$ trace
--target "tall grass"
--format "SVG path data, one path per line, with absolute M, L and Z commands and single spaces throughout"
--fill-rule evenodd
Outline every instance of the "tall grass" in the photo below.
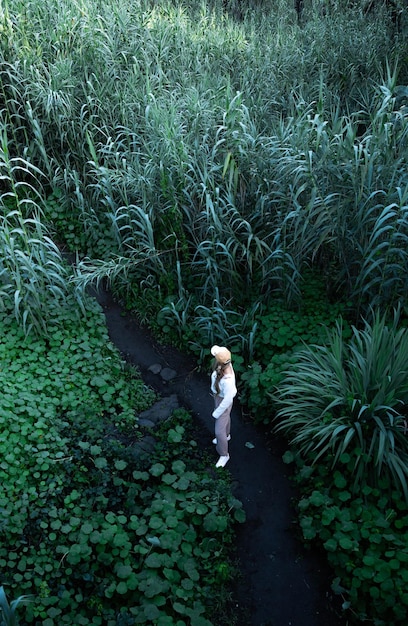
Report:
M 56 245 L 52 240 L 42 221 L 43 214 L 42 210 L 43 202 L 41 195 L 43 173 L 23 158 L 10 156 L 6 123 L 2 125 L 0 120 L 0 162 L 1 182 L 0 205 L 0 308 L 3 312 L 10 313 L 20 322 L 26 334 L 32 331 L 46 335 L 50 320 L 58 307 L 64 306 L 68 301 L 72 307 L 73 290 L 70 285 L 69 272 Z M 82 305 L 81 290 L 77 290 L 77 304 Z
M 63 189 L 65 218 L 81 225 L 80 253 L 88 258 L 79 266 L 83 284 L 105 273 L 124 288 L 155 291 L 156 306 L 179 302 L 179 284 L 192 311 L 233 310 L 240 314 L 267 305 L 269 297 L 282 297 L 290 307 L 299 303 L 303 273 L 310 265 L 327 274 L 328 287 L 334 292 L 352 296 L 361 310 L 373 302 L 380 307 L 406 298 L 406 158 L 407 118 L 402 81 L 407 79 L 399 62 L 407 48 L 407 40 L 394 33 L 386 13 L 370 17 L 338 5 L 335 19 L 319 5 L 308 6 L 300 26 L 291 3 L 283 0 L 249 7 L 195 2 L 187 8 L 178 3 L 106 2 L 91 0 L 74 4 L 59 0 L 25 3 L 9 0 L 0 20 L 7 33 L 0 46 L 4 113 L 11 124 L 15 147 L 46 173 L 51 188 Z

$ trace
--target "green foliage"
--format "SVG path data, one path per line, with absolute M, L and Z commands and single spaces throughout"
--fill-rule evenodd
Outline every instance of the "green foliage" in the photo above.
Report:
M 321 544 L 326 551 L 329 563 L 333 570 L 334 579 L 332 585 L 334 592 L 342 596 L 344 609 L 354 624 L 370 620 L 379 626 L 398 626 L 408 619 L 408 596 L 406 592 L 408 554 L 407 549 L 407 534 L 408 508 L 398 492 L 391 492 L 386 482 L 375 488 L 365 485 L 358 494 L 353 496 L 350 491 L 346 466 L 351 457 L 344 454 L 343 465 L 333 472 L 322 464 L 317 469 L 300 463 L 298 476 L 304 493 L 298 504 L 300 524 L 303 537 L 308 545 Z M 314 473 L 314 481 L 309 480 Z
M 156 447 L 147 452 L 140 446 L 143 434 L 138 427 L 137 415 L 154 401 L 155 394 L 145 387 L 134 369 L 125 369 L 117 352 L 110 343 L 99 306 L 89 299 L 86 318 L 80 325 L 75 315 L 69 316 L 61 309 L 49 338 L 26 337 L 12 316 L 3 317 L 0 352 L 2 390 L 0 417 L 2 434 L 0 473 L 3 489 L 0 499 L 0 567 L 3 579 L 14 592 L 34 595 L 34 600 L 21 612 L 23 624 L 117 624 L 117 614 L 124 623 L 174 622 L 181 619 L 209 626 L 213 596 L 209 590 L 224 582 L 217 564 L 228 562 L 228 545 L 232 538 L 233 525 L 246 519 L 241 503 L 231 496 L 225 479 L 218 483 L 205 472 L 198 453 L 188 468 L 180 459 L 198 448 L 191 435 L 191 416 L 180 411 L 158 429 Z
M 253 354 L 254 360 L 242 374 L 241 378 L 244 383 L 243 398 L 253 414 L 254 419 L 267 424 L 272 422 L 276 409 L 274 398 L 274 392 L 283 380 L 285 371 L 297 362 L 297 352 L 306 344 L 321 342 L 326 337 L 327 329 L 333 327 L 341 315 L 347 312 L 347 304 L 340 302 L 330 303 L 322 279 L 313 272 L 305 273 L 304 282 L 302 286 L 302 307 L 298 310 L 290 310 L 281 300 L 272 301 L 265 312 L 257 318 Z M 345 321 L 342 331 L 345 338 L 352 332 Z
M 44 217 L 46 222 L 52 224 L 54 238 L 59 242 L 63 242 L 70 251 L 74 252 L 79 249 L 86 249 L 87 245 L 87 238 L 90 234 L 83 227 L 76 214 L 66 206 L 67 203 L 61 190 L 57 188 L 52 193 L 48 195 L 44 202 Z
M 50 238 L 46 229 L 42 222 L 41 197 L 37 187 L 41 189 L 39 181 L 41 174 L 38 169 L 20 158 L 11 158 L 9 151 L 6 129 L 3 129 L 0 151 L 0 168 L 3 173 L 2 177 L 3 191 L 0 196 L 0 310 L 12 312 L 27 334 L 34 330 L 37 334 L 47 333 L 55 312 L 62 307 L 83 304 L 79 291 L 74 292 L 69 283 L 69 272 L 63 261 L 59 250 Z
M 344 341 L 340 323 L 329 333 L 326 345 L 306 347 L 297 353 L 297 362 L 288 370 L 276 393 L 277 411 L 277 430 L 285 433 L 305 457 L 337 467 L 346 451 L 351 457 L 350 470 L 353 479 L 353 490 L 357 491 L 366 483 L 376 485 L 383 476 L 397 488 L 402 489 L 408 500 L 407 476 L 408 472 L 408 444 L 405 432 L 408 385 L 406 374 L 408 363 L 408 334 L 405 328 L 398 329 L 399 314 L 395 312 L 393 320 L 387 326 L 387 318 L 376 312 L 371 323 L 365 321 L 363 330 L 353 327 L 353 336 L 348 342 Z
M 269 421 L 276 407 L 273 393 L 287 368 L 299 367 L 297 350 L 303 342 L 322 343 L 322 328 L 332 326 L 342 309 L 336 301 L 351 298 L 356 319 L 374 304 L 381 311 L 407 301 L 407 71 L 401 60 L 407 57 L 407 39 L 383 6 L 365 15 L 357 2 L 305 3 L 301 24 L 297 23 L 293 3 L 200 2 L 120 3 L 9 0 L 0 10 L 0 107 L 2 179 L 0 289 L 5 314 L 13 313 L 27 333 L 31 329 L 64 342 L 59 322 L 62 308 L 80 306 L 86 286 L 107 280 L 117 296 L 171 341 L 190 348 L 204 363 L 208 344 L 225 341 L 234 352 L 234 363 L 245 387 L 243 397 L 258 420 Z M 155 584 L 143 587 L 127 548 L 125 501 L 143 509 L 145 502 L 137 484 L 125 497 L 133 456 L 120 437 L 131 435 L 140 394 L 131 392 L 120 371 L 105 373 L 112 354 L 94 354 L 92 342 L 82 335 L 86 361 L 71 340 L 58 361 L 51 345 L 38 354 L 38 404 L 29 393 L 31 378 L 25 377 L 26 360 L 7 363 L 13 376 L 5 381 L 14 403 L 4 407 L 3 421 L 16 451 L 4 450 L 3 472 L 25 452 L 30 460 L 9 470 L 16 480 L 31 481 L 27 499 L 15 499 L 10 520 L 27 522 L 20 537 L 6 524 L 11 543 L 21 541 L 18 551 L 0 556 L 23 592 L 33 577 L 42 602 L 31 614 L 32 623 L 88 623 L 83 604 L 93 611 L 92 624 L 135 623 L 130 597 L 144 603 L 138 621 L 202 623 L 202 609 L 183 597 L 168 601 L 180 581 L 193 581 L 188 572 L 162 566 L 166 555 L 152 530 L 148 565 Z M 371 411 L 373 398 L 352 404 L 363 386 L 350 384 L 343 403 L 332 407 L 318 427 L 331 462 L 336 456 L 330 437 L 350 453 L 359 480 L 369 467 L 374 479 L 386 471 L 404 483 L 404 470 L 389 452 L 400 445 L 399 408 L 389 396 L 385 417 Z M 304 287 L 310 267 L 324 278 L 324 291 L 308 309 Z M 66 544 L 59 543 L 59 528 L 40 528 L 51 501 L 64 524 Z M 50 235 L 80 258 L 73 281 Z M 182 424 L 173 424 L 165 436 L 166 445 L 184 452 Z M 353 362 L 362 379 L 368 375 L 367 360 L 355 334 Z M 361 437 L 352 438 L 349 422 L 345 430 L 330 431 L 338 418 L 358 424 L 365 418 Z M 90 520 L 89 500 L 94 505 L 96 535 L 78 530 L 75 519 Z M 114 585 L 105 581 L 113 562 L 123 551 L 124 565 Z M 333 400 L 333 379 L 320 377 L 327 408 Z M 160 451 L 167 474 L 179 482 L 163 447 Z M 214 568 L 221 580 L 226 570 L 222 559 Z M 33 342 L 20 351 L 29 364 Z M 106 557 L 98 553 L 98 535 L 103 537 Z M 113 545 L 112 527 L 124 545 Z M 8 329 L 22 342 L 8 315 Z M 48 563 L 48 532 L 54 552 Z M 81 559 L 80 545 L 95 569 Z M 326 353 L 324 368 L 335 367 Z M 69 474 L 71 491 L 61 477 Z M 111 505 L 108 521 L 101 513 Z M 71 434 L 78 442 L 75 448 L 69 444 Z M 45 375 L 54 371 L 55 385 Z M 26 531 L 34 540 L 24 544 Z M 115 605 L 119 617 L 110 617 Z
M 0 586 L 0 616 L 1 620 L 0 622 L 1 626 L 18 626 L 18 622 L 16 612 L 17 609 L 20 604 L 24 604 L 30 601 L 30 596 L 21 596 L 9 604 L 3 586 Z
M 190 295 L 187 300 L 185 292 L 181 291 L 180 299 L 176 302 L 171 298 L 167 298 L 165 303 L 157 315 L 157 331 L 164 339 L 187 349 L 196 355 L 201 364 L 208 361 L 208 346 L 215 343 L 228 344 L 234 354 L 234 367 L 241 373 L 244 359 L 243 355 L 252 358 L 257 325 L 255 321 L 255 314 L 258 307 L 257 304 L 244 312 L 222 307 L 220 300 L 216 299 L 211 306 L 197 305 Z
M 118 415 L 123 422 L 129 421 L 134 422 L 135 412 L 142 410 L 151 402 L 153 394 L 144 388 L 141 382 L 130 383 L 115 350 L 110 343 L 99 306 L 91 298 L 87 302 L 87 318 L 79 324 L 74 310 L 70 315 L 63 309 L 56 312 L 54 326 L 50 327 L 50 336 L 41 338 L 25 338 L 23 330 L 17 329 L 10 315 L 1 319 L 2 335 L 0 346 L 0 355 L 2 363 L 1 379 L 8 395 L 4 400 L 7 404 L 2 408 L 23 413 L 27 410 L 35 417 L 41 418 L 52 410 L 54 415 L 63 415 L 81 410 Z M 55 398 L 50 406 L 49 398 Z
M 304 270 L 311 265 L 324 272 L 327 286 L 352 295 L 357 306 L 396 304 L 406 294 L 406 186 L 406 78 L 397 58 L 403 58 L 407 40 L 401 36 L 393 46 L 393 25 L 385 11 L 367 16 L 341 2 L 336 9 L 312 5 L 302 26 L 295 25 L 293 8 L 282 2 L 249 7 L 232 3 L 190 3 L 188 9 L 176 2 L 146 5 L 88 2 L 80 7 L 50 0 L 25 6 L 18 0 L 10 0 L 3 14 L 1 95 L 11 150 L 45 171 L 52 189 L 62 190 L 58 196 L 51 194 L 44 211 L 58 239 L 90 258 L 80 265 L 77 278 L 83 285 L 107 276 L 130 305 L 142 307 L 144 319 L 154 319 L 158 312 L 178 323 L 179 303 L 199 308 L 188 312 L 189 324 L 206 325 L 213 320 L 222 326 L 221 337 L 232 335 L 225 319 L 212 313 L 220 307 L 244 316 L 246 311 L 263 308 L 273 295 L 295 309 L 299 304 Z M 254 321 L 252 317 L 236 332 L 248 350 Z M 47 33 L 38 46 L 37 32 Z

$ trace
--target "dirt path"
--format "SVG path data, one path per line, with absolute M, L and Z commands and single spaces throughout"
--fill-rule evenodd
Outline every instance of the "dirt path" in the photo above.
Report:
M 234 622 L 236 626 L 344 626 L 347 622 L 335 614 L 333 607 L 334 600 L 330 591 L 331 576 L 322 557 L 305 550 L 295 535 L 295 516 L 291 503 L 294 492 L 288 477 L 289 470 L 282 461 L 283 448 L 281 442 L 266 443 L 261 431 L 244 417 L 237 401 L 232 412 L 232 437 L 230 445 L 231 459 L 226 468 L 232 475 L 235 487 L 234 494 L 242 501 L 248 520 L 238 528 L 237 552 L 241 573 L 232 591 L 235 609 Z M 104 311 L 111 339 L 127 360 L 138 366 L 145 382 L 164 396 L 176 393 L 181 405 L 192 411 L 204 433 L 208 432 L 208 447 L 214 449 L 214 463 L 218 458 L 211 440 L 213 436 L 212 399 L 209 393 L 208 377 L 198 372 L 193 360 L 170 347 L 159 345 L 148 330 L 141 328 L 135 319 L 124 313 L 108 294 L 102 293 L 97 297 Z M 147 369 L 155 363 L 176 370 L 177 376 L 168 383 Z

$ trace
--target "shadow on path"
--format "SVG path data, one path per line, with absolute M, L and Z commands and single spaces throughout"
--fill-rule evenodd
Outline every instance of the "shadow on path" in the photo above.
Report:
M 295 514 L 290 502 L 295 494 L 288 477 L 289 471 L 281 459 L 284 448 L 279 441 L 266 442 L 261 431 L 243 416 L 239 402 L 235 402 L 232 414 L 232 427 L 230 447 L 231 459 L 226 468 L 232 475 L 235 496 L 243 503 L 247 521 L 238 526 L 236 548 L 241 574 L 233 590 L 233 605 L 236 609 L 234 626 L 343 626 L 348 622 L 334 613 L 333 604 L 339 604 L 330 591 L 331 573 L 327 567 L 324 556 L 305 550 L 295 533 Z M 140 327 L 136 320 L 124 312 L 108 293 L 102 291 L 97 297 L 104 311 L 110 337 L 125 359 L 138 367 L 145 382 L 163 396 L 177 394 L 180 404 L 192 412 L 204 432 L 208 431 L 208 448 L 212 447 L 214 421 L 211 415 L 213 400 L 209 393 L 209 378 L 198 371 L 193 358 L 182 354 L 172 347 L 159 345 L 148 330 Z M 177 371 L 177 376 L 168 383 L 148 370 L 154 363 Z M 214 448 L 214 464 L 218 457 Z M 253 447 L 247 447 L 248 441 Z

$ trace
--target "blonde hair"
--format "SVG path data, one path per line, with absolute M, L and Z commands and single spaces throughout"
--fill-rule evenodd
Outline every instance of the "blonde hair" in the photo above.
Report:
M 230 362 L 224 363 L 222 363 L 218 362 L 215 358 L 213 366 L 213 371 L 215 371 L 216 375 L 214 383 L 214 387 L 216 391 L 218 395 L 220 391 L 220 381 L 224 375 L 225 369 L 229 366 Z

